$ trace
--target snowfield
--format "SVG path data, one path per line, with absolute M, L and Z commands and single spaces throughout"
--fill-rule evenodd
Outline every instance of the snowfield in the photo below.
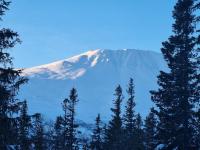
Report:
M 73 86 L 78 90 L 79 98 L 77 109 L 77 119 L 90 123 L 93 123 L 95 118 L 98 113 L 102 114 L 102 119 L 106 121 L 110 116 L 110 109 L 112 105 L 113 96 L 116 85 L 121 84 L 123 88 L 124 96 L 126 99 L 126 89 L 130 76 L 134 79 L 135 83 L 136 101 L 136 111 L 141 113 L 144 117 L 148 112 L 152 104 L 150 97 L 149 90 L 157 89 L 156 78 L 160 70 L 168 70 L 161 54 L 155 52 L 129 49 L 117 50 L 109 50 L 97 49 L 99 50 L 94 50 L 69 58 L 48 64 L 25 69 L 22 76 L 26 76 L 30 79 L 28 84 L 23 86 L 20 92 L 20 98 L 27 99 L 29 106 L 30 113 L 39 112 L 49 119 L 55 119 L 56 116 L 62 114 L 62 109 L 61 104 L 63 99 L 69 95 L 69 91 Z

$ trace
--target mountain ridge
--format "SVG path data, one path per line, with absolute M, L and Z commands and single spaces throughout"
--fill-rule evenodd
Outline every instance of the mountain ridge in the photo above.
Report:
M 126 53 L 127 51 L 131 52 L 130 51 L 138 53 L 138 54 L 142 52 L 158 54 L 158 55 L 160 54 L 152 51 L 148 51 L 132 49 L 113 50 L 106 49 L 99 49 L 95 50 L 91 50 L 84 53 L 82 53 L 78 55 L 61 60 L 46 64 L 33 67 L 24 69 L 24 71 L 22 75 L 26 76 L 30 76 L 32 74 L 38 73 L 44 71 L 51 71 L 56 73 L 56 70 L 61 69 L 63 68 L 59 68 L 59 66 L 62 67 L 61 65 L 65 66 L 66 65 L 70 65 L 70 63 L 75 63 L 81 59 L 81 58 L 86 57 L 88 61 L 93 57 L 94 59 L 95 60 L 91 61 L 90 67 L 94 67 L 95 66 L 100 55 L 110 52 L 114 53 L 121 52 L 121 53 L 124 52 Z M 107 57 L 106 61 L 109 61 Z M 61 73 L 63 73 L 62 71 Z M 47 69 L 48 68 L 50 69 Z
M 52 118 L 60 114 L 62 109 L 60 104 L 64 98 L 68 96 L 70 88 L 76 87 L 78 91 L 80 101 L 78 105 L 77 117 L 81 120 L 92 122 L 94 119 L 97 113 L 101 113 L 105 120 L 108 120 L 110 113 L 110 108 L 112 104 L 114 89 L 117 84 L 121 84 L 124 90 L 124 95 L 130 77 L 134 78 L 136 86 L 136 103 L 137 105 L 136 110 L 144 116 L 147 114 L 148 110 L 152 105 L 150 99 L 149 90 L 155 89 L 157 87 L 156 82 L 156 77 L 160 70 L 166 70 L 166 65 L 161 54 L 155 52 L 130 49 L 117 50 L 99 49 L 90 51 L 62 60 L 47 64 L 25 69 L 22 74 L 30 79 L 29 83 L 22 88 L 20 96 L 23 98 L 27 98 L 31 112 L 38 111 L 44 114 L 48 117 Z M 34 92 L 33 96 L 30 95 Z M 142 105 L 146 102 L 145 106 Z M 49 106 L 46 109 L 45 106 Z

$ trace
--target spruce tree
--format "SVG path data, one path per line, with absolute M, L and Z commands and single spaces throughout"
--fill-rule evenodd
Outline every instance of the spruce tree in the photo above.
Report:
M 49 121 L 44 121 L 44 131 L 45 145 L 46 148 L 53 150 L 55 145 L 55 132 L 54 125 L 55 127 L 55 122 L 51 120 L 47 120 Z
M 92 140 L 90 145 L 91 149 L 92 150 L 103 150 L 103 146 L 102 133 L 101 121 L 100 114 L 97 115 L 99 116 L 97 116 L 95 121 L 96 121 L 94 130 L 93 131 Z
M 132 77 L 129 82 L 128 89 L 127 88 L 128 98 L 125 111 L 124 120 L 123 119 L 124 124 L 124 128 L 123 143 L 124 147 L 122 148 L 125 150 L 133 150 L 135 149 L 134 146 L 136 144 L 135 142 L 135 138 L 138 138 L 134 136 L 135 132 L 134 134 L 135 128 L 136 119 L 135 116 L 136 118 L 135 111 L 135 107 L 136 103 L 135 105 L 134 94 L 134 85 Z
M 194 54 L 195 45 L 194 28 L 194 23 L 195 15 L 193 14 L 194 0 L 178 0 L 174 8 L 173 15 L 175 22 L 173 25 L 173 35 L 165 42 L 163 42 L 163 47 L 161 50 L 165 60 L 166 60 L 169 70 L 168 72 L 161 71 L 158 77 L 158 81 L 159 89 L 156 91 L 151 91 L 152 95 L 152 99 L 158 108 L 157 115 L 159 120 L 158 129 L 158 143 L 162 144 L 162 149 L 177 149 L 186 150 L 190 149 L 194 142 L 194 112 L 195 102 L 199 100 L 196 96 L 196 75 L 197 69 Z
M 75 107 L 78 101 L 77 96 L 78 98 L 77 92 L 75 88 L 72 88 L 70 92 L 69 98 L 64 99 L 62 106 L 64 114 L 61 118 L 61 116 L 57 118 L 55 126 L 55 146 L 57 149 L 76 150 L 78 147 L 77 132 L 76 128 L 79 126 L 75 123 Z
M 63 107 L 64 114 L 62 118 L 61 127 L 62 127 L 61 130 L 63 138 L 62 136 L 61 139 L 63 143 L 62 142 L 63 148 L 63 149 L 67 149 L 67 148 L 69 145 L 69 120 L 68 105 L 68 101 L 69 103 L 68 99 L 64 99 L 62 105 L 62 109 Z
M 88 143 L 84 143 L 82 147 L 82 150 L 90 150 L 89 145 L 88 147 Z
M 20 149 L 23 150 L 29 150 L 30 148 L 31 141 L 30 140 L 30 134 L 31 122 L 31 118 L 28 114 L 28 108 L 27 103 L 25 100 L 22 104 L 22 107 L 20 112 L 19 123 L 19 141 Z
M 83 148 L 81 149 L 85 150 L 89 150 L 89 146 L 87 144 L 83 145 Z
M 197 77 L 197 84 L 198 88 L 196 88 L 196 96 L 199 97 L 198 100 L 199 98 L 199 103 L 197 103 L 197 110 L 195 114 L 196 118 L 195 117 L 196 125 L 195 123 L 196 130 L 195 134 L 196 146 L 197 144 L 199 149 L 200 147 L 200 137 L 199 139 L 200 135 L 200 28 L 199 27 L 200 21 L 200 17 L 199 13 L 200 9 L 200 0 L 197 0 L 195 4 L 194 10 L 195 14 L 197 12 L 198 16 L 197 14 L 195 22 L 196 24 L 196 34 L 197 32 L 196 41 L 196 46 L 197 44 L 196 52 L 197 64 L 198 71 L 197 75 L 196 79 Z
M 79 147 L 77 147 L 78 149 L 85 150 L 91 150 L 91 148 L 88 137 L 82 137 L 80 138 L 79 139 Z M 85 136 L 84 134 L 83 136 Z
M 115 90 L 115 94 L 116 98 L 114 101 L 114 106 L 115 107 L 111 108 L 112 114 L 113 112 L 112 118 L 109 122 L 106 132 L 106 136 L 105 147 L 104 149 L 111 150 L 119 150 L 123 149 L 122 146 L 122 132 L 123 134 L 122 126 L 121 109 L 121 105 L 123 97 L 122 93 L 122 89 L 120 85 L 119 84 Z
M 16 124 L 17 122 L 16 115 L 19 111 L 20 107 L 17 99 L 16 96 L 18 92 L 20 85 L 21 85 L 27 81 L 25 78 L 20 77 L 21 70 L 17 70 L 13 69 L 12 60 L 12 58 L 8 52 L 8 50 L 12 48 L 18 43 L 20 43 L 20 41 L 18 33 L 13 31 L 10 29 L 3 28 L 1 29 L 0 30 L 0 40 L 1 38 L 0 45 L 0 149 L 4 150 L 9 148 L 9 145 L 14 145 L 16 142 L 17 138 L 16 133 L 17 135 Z M 0 0 L 0 20 L 2 20 L 2 18 L 9 6 L 10 2 L 5 0 Z
M 194 143 L 195 147 L 200 148 L 200 137 L 199 139 L 200 135 L 200 109 L 198 109 L 198 110 L 195 114 L 196 118 L 195 119 L 195 138 L 194 136 L 195 142 Z
M 135 150 L 143 150 L 145 149 L 144 144 L 144 137 L 143 126 L 143 122 L 141 117 L 140 114 L 137 114 L 136 116 L 136 120 L 134 134 L 134 144 L 133 146 Z
M 45 150 L 45 145 L 44 130 L 44 126 L 42 120 L 41 114 L 37 113 L 33 115 L 34 120 L 32 125 L 33 127 L 33 138 L 32 136 L 33 140 L 34 148 L 36 150 Z
M 78 101 L 77 96 L 78 98 L 77 92 L 75 88 L 72 88 L 70 92 L 69 98 L 67 99 L 68 105 L 68 133 L 68 140 L 67 145 L 69 150 L 73 150 L 77 149 L 78 145 L 77 137 L 76 136 L 77 132 L 76 128 L 79 126 L 75 123 L 75 107 Z
M 56 121 L 54 127 L 54 134 L 53 138 L 54 140 L 53 144 L 54 142 L 53 146 L 53 149 L 58 150 L 62 150 L 64 147 L 63 133 L 62 128 L 62 124 L 63 120 L 61 116 L 60 116 L 56 118 Z
M 156 134 L 157 130 L 156 132 L 157 128 L 157 120 L 156 116 L 154 112 L 154 108 L 151 108 L 151 110 L 148 116 L 146 117 L 144 127 L 144 133 L 145 145 L 145 149 L 150 150 L 155 150 L 155 149 L 157 146 Z
M 107 124 L 105 124 L 102 129 L 102 137 L 103 145 L 103 149 L 109 149 L 107 148 L 108 146 L 108 141 L 109 141 L 108 137 Z

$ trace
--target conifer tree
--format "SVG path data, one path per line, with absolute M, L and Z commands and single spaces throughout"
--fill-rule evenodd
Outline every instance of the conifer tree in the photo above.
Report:
M 53 149 L 58 150 L 62 150 L 64 146 L 63 133 L 62 128 L 62 124 L 63 120 L 61 116 L 60 116 L 56 118 L 56 121 L 54 126 L 54 130 L 55 132 L 53 138 L 54 140 Z
M 27 111 L 28 111 L 27 103 L 25 100 L 22 104 L 22 107 L 20 111 L 19 124 L 19 141 L 20 149 L 23 150 L 29 150 L 30 148 L 31 141 L 30 140 L 30 133 L 31 121 L 31 117 L 29 116 Z
M 144 127 L 144 133 L 145 145 L 145 149 L 150 150 L 155 150 L 155 149 L 157 146 L 156 134 L 157 126 L 157 120 L 154 112 L 154 108 L 151 108 L 151 110 L 148 116 L 146 117 Z
M 53 150 L 55 146 L 55 131 L 54 126 L 55 128 L 55 122 L 51 120 L 47 120 L 49 121 L 44 121 L 44 131 L 45 145 L 46 148 Z
M 134 111 L 135 107 L 134 92 L 134 85 L 132 77 L 129 82 L 128 88 L 127 91 L 129 97 L 127 101 L 125 112 L 124 118 L 123 122 L 124 120 L 124 128 L 123 143 L 124 147 L 122 148 L 125 150 L 134 150 L 135 141 L 135 137 L 136 138 L 134 134 L 135 134 L 134 132 L 136 127 L 135 126 L 136 120 L 135 109 Z
M 69 145 L 69 121 L 68 106 L 68 101 L 69 103 L 68 99 L 64 99 L 62 105 L 62 106 L 64 113 L 63 117 L 60 119 L 62 120 L 61 123 L 61 133 L 63 137 L 61 137 L 61 139 L 63 143 L 62 142 L 63 148 L 61 149 L 67 149 L 67 148 Z
M 90 149 L 87 143 L 84 143 L 82 147 L 82 150 L 90 150 Z
M 103 146 L 102 133 L 101 121 L 100 114 L 98 114 L 98 115 L 95 121 L 96 121 L 94 130 L 93 131 L 92 139 L 90 147 L 91 147 L 91 150 L 103 150 Z
M 112 114 L 113 112 L 112 118 L 109 123 L 106 131 L 106 135 L 105 148 L 103 149 L 112 150 L 119 150 L 123 149 L 122 146 L 122 131 L 123 133 L 122 126 L 121 109 L 121 105 L 123 97 L 122 93 L 122 89 L 120 85 L 119 84 L 115 90 L 115 94 L 116 98 L 114 101 L 114 106 L 115 107 L 111 108 Z
M 68 111 L 68 140 L 67 145 L 69 149 L 69 150 L 73 150 L 77 149 L 78 145 L 76 136 L 77 132 L 76 128 L 79 126 L 75 123 L 75 107 L 78 101 L 77 96 L 78 98 L 77 92 L 75 88 L 72 88 L 70 92 L 69 99 L 67 99 L 68 105 L 67 107 Z
M 197 86 L 196 82 L 196 75 L 197 71 L 196 62 L 194 55 L 195 46 L 194 27 L 194 22 L 195 16 L 193 12 L 194 0 L 178 0 L 174 8 L 173 15 L 175 22 L 173 25 L 173 35 L 165 42 L 163 42 L 163 47 L 161 50 L 169 68 L 168 72 L 161 71 L 158 77 L 158 81 L 159 89 L 156 91 L 152 91 L 152 99 L 158 108 L 157 115 L 159 120 L 158 129 L 158 143 L 162 144 L 162 149 L 177 149 L 186 150 L 190 149 L 194 142 L 193 140 L 194 134 L 194 112 L 195 102 L 199 101 L 196 95 L 196 90 Z
M 195 117 L 196 125 L 195 123 L 196 131 L 195 138 L 196 142 L 196 146 L 197 144 L 199 149 L 200 147 L 200 137 L 199 139 L 200 135 L 200 27 L 199 29 L 200 21 L 200 17 L 199 13 L 200 9 L 200 0 L 197 0 L 194 7 L 194 12 L 198 14 L 195 19 L 197 20 L 195 20 L 196 26 L 196 34 L 197 32 L 196 41 L 196 55 L 195 55 L 197 59 L 197 66 L 198 70 L 197 77 L 197 81 L 196 96 L 197 96 L 199 100 L 197 104 L 197 110 L 195 114 L 196 118 Z
M 88 144 L 86 143 L 84 144 L 82 149 L 85 150 L 90 150 Z
M 28 80 L 24 78 L 20 77 L 21 70 L 14 70 L 13 67 L 12 62 L 12 58 L 8 52 L 9 49 L 14 47 L 16 43 L 20 43 L 20 41 L 18 33 L 13 31 L 10 29 L 3 28 L 1 29 L 0 30 L 0 40 L 1 38 L 0 45 L 0 149 L 4 150 L 9 148 L 9 145 L 12 145 L 16 143 L 17 138 L 16 133 L 17 133 L 16 128 L 17 119 L 16 118 L 16 113 L 18 113 L 20 108 L 18 101 L 18 100 L 15 96 L 17 95 L 19 87 Z M 6 0 L 0 0 L 0 20 L 2 20 L 2 18 L 9 6 L 10 2 Z
M 64 114 L 62 117 L 58 117 L 56 121 L 55 128 L 55 146 L 57 149 L 76 150 L 78 147 L 78 141 L 76 136 L 77 132 L 76 128 L 79 126 L 75 123 L 75 107 L 78 101 L 77 96 L 78 98 L 77 92 L 75 88 L 72 88 L 70 92 L 69 98 L 64 99 L 62 106 Z
M 196 118 L 195 119 L 195 137 L 194 138 L 195 140 L 193 144 L 196 146 L 194 147 L 200 148 L 200 137 L 199 139 L 200 135 L 200 108 L 195 114 Z
M 89 139 L 86 137 L 82 137 L 80 138 L 79 139 L 79 147 L 77 147 L 78 149 L 85 150 L 91 150 L 91 145 L 90 147 Z M 84 136 L 84 135 L 83 134 L 83 136 Z
M 44 126 L 42 120 L 41 114 L 37 113 L 33 116 L 34 119 L 32 127 L 33 125 L 33 139 L 34 149 L 37 150 L 45 150 L 45 145 L 44 130 Z
M 103 149 L 109 149 L 107 148 L 108 146 L 108 141 L 109 141 L 108 137 L 107 124 L 104 124 L 103 128 L 102 129 L 102 137 L 103 145 Z
M 143 150 L 145 149 L 144 144 L 144 133 L 142 127 L 143 129 L 143 122 L 141 117 L 140 114 L 137 114 L 136 117 L 135 129 L 134 134 L 135 138 L 134 136 L 134 146 L 133 144 L 134 149 L 139 150 Z

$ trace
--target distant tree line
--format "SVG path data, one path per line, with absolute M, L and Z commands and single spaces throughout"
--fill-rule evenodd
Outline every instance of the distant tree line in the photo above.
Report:
M 200 7 L 200 0 L 177 0 L 173 13 L 173 17 L 175 21 L 172 27 L 173 35 L 171 35 L 167 41 L 163 42 L 161 50 L 169 69 L 167 72 L 161 71 L 158 77 L 159 90 L 150 91 L 152 100 L 155 105 L 150 109 L 149 113 L 144 120 L 135 110 L 136 103 L 135 102 L 134 80 L 130 78 L 126 91 L 127 95 L 125 99 L 121 86 L 117 86 L 114 93 L 113 107 L 111 109 L 112 114 L 110 120 L 106 123 L 102 121 L 100 114 L 97 115 L 92 133 L 90 137 L 85 137 L 81 136 L 76 119 L 76 106 L 78 102 L 78 95 L 76 89 L 72 88 L 70 92 L 69 97 L 63 100 L 62 105 L 63 114 L 57 117 L 55 121 L 47 124 L 43 119 L 40 113 L 29 115 L 28 112 L 27 100 L 21 101 L 17 97 L 20 86 L 24 84 L 29 80 L 20 76 L 22 70 L 17 70 L 13 68 L 12 59 L 8 51 L 11 47 L 12 49 L 16 44 L 21 42 L 18 33 L 6 28 L 0 29 L 0 150 L 44 150 L 48 149 L 55 150 L 77 150 L 81 149 L 86 150 L 200 150 L 200 54 L 200 33 L 199 25 L 200 17 L 199 13 Z M 0 0 L 0 18 L 1 20 L 10 3 L 9 1 L 4 0 Z M 124 100 L 126 104 L 125 109 L 121 108 Z

